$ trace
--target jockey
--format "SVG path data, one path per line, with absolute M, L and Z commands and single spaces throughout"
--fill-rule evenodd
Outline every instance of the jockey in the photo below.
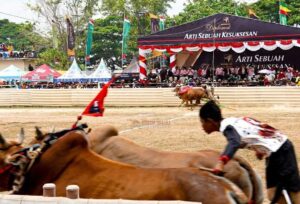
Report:
M 268 196 L 272 203 L 276 203 L 280 197 L 282 192 L 289 192 L 294 204 L 300 203 L 300 180 L 296 157 L 292 142 L 288 140 L 287 136 L 281 133 L 276 129 L 268 125 L 247 117 L 241 118 L 236 118 L 232 117 L 228 118 L 223 118 L 219 107 L 212 101 L 208 101 L 200 110 L 199 115 L 204 131 L 209 134 L 216 131 L 222 132 L 228 142 L 226 147 L 214 169 L 215 173 L 223 172 L 224 165 L 231 159 L 239 148 L 247 148 L 256 152 L 256 157 L 261 160 L 261 159 L 266 158 L 266 183 L 268 190 Z

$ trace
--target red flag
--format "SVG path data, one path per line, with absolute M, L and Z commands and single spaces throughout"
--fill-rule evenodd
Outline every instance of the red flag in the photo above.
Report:
M 81 115 L 91 116 L 96 117 L 103 116 L 104 108 L 104 100 L 107 95 L 108 91 L 108 87 L 114 82 L 115 78 L 113 77 L 108 83 L 103 86 L 101 90 L 98 94 L 89 104 L 82 113 Z

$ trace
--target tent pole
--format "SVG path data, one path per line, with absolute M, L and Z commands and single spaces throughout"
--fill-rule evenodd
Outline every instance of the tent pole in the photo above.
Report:
M 215 50 L 213 50 L 212 57 L 212 87 L 214 87 L 215 73 L 214 74 L 215 70 Z M 213 32 L 213 46 L 216 47 L 215 39 L 216 25 L 216 19 L 214 19 Z

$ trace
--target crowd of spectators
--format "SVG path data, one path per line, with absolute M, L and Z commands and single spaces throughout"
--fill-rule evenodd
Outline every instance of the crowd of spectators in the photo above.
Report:
M 192 67 L 186 68 L 186 67 L 171 69 L 167 67 L 158 68 L 154 68 L 150 70 L 146 79 L 144 80 L 139 80 L 138 77 L 132 78 L 119 78 L 110 86 L 113 88 L 127 88 L 150 87 L 174 87 L 179 84 L 179 85 L 200 86 L 204 84 L 219 86 L 278 86 L 287 85 L 292 86 L 296 85 L 300 86 L 300 75 L 299 71 L 291 67 L 280 69 L 264 69 L 262 73 L 259 73 L 263 70 L 252 67 L 245 67 L 235 67 L 227 68 L 217 67 L 212 73 L 212 69 L 208 67 L 196 69 Z M 100 88 L 104 83 L 92 82 L 60 82 L 56 83 L 50 82 L 27 82 L 11 81 L 9 82 L 2 82 L 2 85 L 16 86 L 16 87 L 24 89 L 33 88 L 41 89 L 45 88 L 54 89 L 71 89 L 78 88 L 82 89 L 89 88 Z
M 26 50 L 14 51 L 14 49 L 12 45 L 7 45 L 3 43 L 1 43 L 0 46 L 0 58 L 4 59 L 11 58 L 35 58 L 37 57 L 37 53 L 34 51 Z
M 192 67 L 181 67 L 183 68 L 176 67 L 172 70 L 165 67 L 161 68 L 155 68 L 151 69 L 148 75 L 148 79 L 149 83 L 172 83 L 172 87 L 177 84 L 190 85 L 210 84 L 214 83 L 215 86 L 266 86 L 295 85 L 299 82 L 299 78 L 300 74 L 298 70 L 291 67 L 283 68 L 275 68 L 265 69 L 260 73 L 263 69 L 259 69 L 254 66 L 244 67 L 246 66 L 236 67 L 226 67 L 226 68 L 218 66 L 214 70 L 210 67 L 206 66 L 204 68 L 200 67 L 201 68 L 196 69 Z

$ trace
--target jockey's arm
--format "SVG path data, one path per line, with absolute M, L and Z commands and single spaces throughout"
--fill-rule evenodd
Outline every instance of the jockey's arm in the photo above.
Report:
M 221 155 L 218 162 L 217 163 L 214 168 L 213 171 L 215 174 L 221 174 L 219 173 L 223 172 L 224 166 L 234 155 L 235 153 L 241 145 L 241 138 L 237 131 L 235 130 L 233 126 L 229 125 L 230 126 L 227 126 L 223 133 L 227 140 L 227 145 L 224 151 Z
M 233 126 L 229 125 L 230 126 L 227 126 L 223 133 L 227 140 L 227 142 L 228 142 L 224 151 L 221 155 L 220 159 L 225 163 L 232 158 L 238 149 L 240 148 L 241 144 L 241 138 L 240 136 Z

